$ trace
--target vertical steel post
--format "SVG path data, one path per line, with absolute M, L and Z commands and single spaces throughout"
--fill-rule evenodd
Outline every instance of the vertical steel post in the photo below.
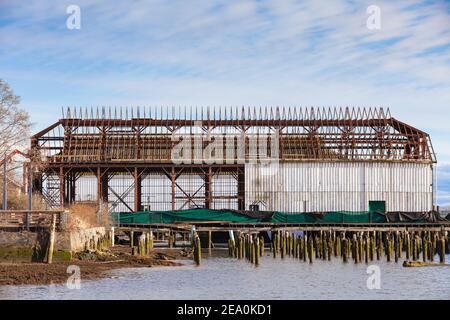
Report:
M 243 167 L 237 169 L 237 173 L 238 179 L 237 178 L 238 198 L 238 209 L 240 210 L 244 210 L 246 209 L 245 198 L 245 168 Z
M 175 210 L 175 180 L 176 178 L 175 173 L 175 169 L 172 165 L 171 172 L 171 184 L 172 204 L 172 210 Z
M 212 209 L 213 206 L 212 201 L 212 170 L 211 166 L 209 166 L 206 173 L 204 178 L 205 180 L 205 207 L 208 209 Z
M 141 173 L 136 166 L 134 169 L 134 211 L 137 212 L 141 210 L 141 199 L 142 191 L 141 189 L 142 185 Z
M 66 191 L 65 178 L 64 171 L 63 167 L 60 167 L 59 176 L 59 181 L 60 199 L 60 207 L 62 208 L 64 207 L 66 203 L 66 199 L 65 194 L 66 196 Z

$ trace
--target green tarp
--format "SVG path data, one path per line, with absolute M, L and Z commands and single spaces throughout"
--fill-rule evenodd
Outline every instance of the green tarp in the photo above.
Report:
M 258 223 L 262 222 L 277 223 L 365 223 L 388 222 L 386 215 L 381 212 L 349 212 L 345 211 L 320 213 L 295 213 L 273 212 L 266 214 L 258 214 L 254 212 L 245 211 L 223 210 L 195 209 L 190 210 L 172 211 L 151 211 L 131 213 L 113 213 L 113 219 L 122 224 L 147 224 L 154 223 L 169 224 L 178 222 L 197 221 L 221 221 L 247 223 Z
M 191 221 L 217 221 L 240 222 L 262 222 L 264 218 L 256 218 L 231 210 L 219 210 L 197 209 L 190 209 L 192 210 L 170 211 L 138 212 L 134 213 L 120 213 L 120 223 L 161 223 L 168 224 L 176 222 Z M 114 213 L 113 216 L 116 221 L 118 220 L 119 213 Z
M 276 212 L 273 216 L 270 222 L 291 223 L 362 223 L 383 222 L 387 222 L 386 217 L 382 213 L 372 212 L 354 212 L 343 211 L 339 212 L 313 213 L 288 213 Z

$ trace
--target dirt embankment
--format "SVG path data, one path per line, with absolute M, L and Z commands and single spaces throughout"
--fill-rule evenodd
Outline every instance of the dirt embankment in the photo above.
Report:
M 186 259 L 184 252 L 181 250 L 153 250 L 152 253 L 145 257 L 131 256 L 129 246 L 118 245 L 105 252 L 87 252 L 76 254 L 72 261 L 55 263 L 50 265 L 42 263 L 0 263 L 0 285 L 50 284 L 65 283 L 70 275 L 67 271 L 68 266 L 73 265 L 80 267 L 80 275 L 82 280 L 91 280 L 103 278 L 108 276 L 106 271 L 114 269 L 125 268 L 148 267 L 179 266 L 183 264 L 173 260 L 179 260 Z

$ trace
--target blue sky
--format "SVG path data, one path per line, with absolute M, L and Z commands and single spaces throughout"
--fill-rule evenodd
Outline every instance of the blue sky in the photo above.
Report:
M 6 80 L 22 98 L 22 106 L 31 113 L 37 131 L 59 118 L 62 106 L 208 105 L 358 106 L 388 106 L 394 116 L 430 133 L 439 161 L 439 204 L 450 204 L 450 1 L 294 1 L 288 0 L 194 1 L 40 1 L 36 0 L 18 1 L 0 0 L 0 77 Z M 76 3 L 81 9 L 81 30 L 66 29 L 66 7 Z M 372 4 L 381 8 L 381 30 L 369 30 L 366 26 L 368 15 L 366 10 Z

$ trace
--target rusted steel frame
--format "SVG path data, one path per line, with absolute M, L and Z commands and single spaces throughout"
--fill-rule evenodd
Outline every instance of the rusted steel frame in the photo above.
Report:
M 238 209 L 241 210 L 245 210 L 245 200 L 246 202 L 245 195 L 245 168 L 244 166 L 236 168 L 236 169 L 238 177 L 237 181 L 238 187 Z
M 138 126 L 137 128 L 136 126 L 136 140 L 134 143 L 136 147 L 136 157 L 137 159 L 141 159 L 142 155 L 141 154 L 142 149 L 144 149 L 143 146 L 143 141 L 141 138 L 141 134 L 145 128 L 142 128 Z
M 324 140 L 338 141 L 342 139 L 347 140 L 356 138 L 359 141 L 367 141 L 374 140 L 376 143 L 381 138 L 375 133 L 364 133 L 344 132 L 344 134 L 340 133 L 327 132 L 323 133 L 317 132 L 314 135 Z M 128 145 L 129 143 L 136 144 L 139 142 L 153 142 L 158 144 L 158 148 L 161 145 L 166 145 L 171 139 L 171 134 L 163 134 L 165 135 L 153 136 L 148 135 L 144 136 L 140 135 L 139 141 L 132 135 L 124 136 L 126 135 L 108 135 L 108 137 L 116 137 L 117 142 L 113 144 L 124 144 Z M 102 136 L 97 134 L 90 136 L 86 136 L 72 135 L 71 145 L 97 145 L 102 142 Z M 382 140 L 403 141 L 411 142 L 412 139 L 422 139 L 427 140 L 428 136 L 417 136 L 413 134 L 410 135 L 390 133 Z M 305 139 L 311 136 L 311 133 L 305 132 L 293 134 L 288 134 L 281 132 L 280 139 L 289 140 L 289 139 L 300 138 Z M 51 147 L 42 146 L 42 148 L 49 148 Z M 223 131 L 217 134 L 225 134 Z M 233 136 L 237 136 L 237 134 L 233 134 Z
M 108 168 L 103 168 L 100 166 L 96 166 L 97 188 L 97 201 L 98 203 L 102 202 L 106 204 L 108 203 L 108 199 L 109 181 L 110 181 Z M 87 169 L 92 169 L 88 167 Z
M 172 210 L 175 210 L 175 181 L 176 179 L 175 168 L 173 165 L 171 168 L 171 176 L 170 174 L 171 180 L 171 195 L 172 199 L 171 200 Z
M 207 172 L 204 173 L 204 177 L 205 185 L 204 183 L 205 189 L 205 196 L 204 194 L 205 200 L 205 205 L 207 209 L 211 209 L 213 208 L 212 189 L 212 175 L 213 175 L 211 167 L 208 167 Z
M 192 199 L 204 186 L 206 184 L 202 184 L 195 192 L 192 196 L 187 193 L 176 181 L 173 177 L 168 171 L 164 169 L 163 172 L 166 176 L 167 177 L 172 181 L 174 188 L 173 186 L 173 189 L 172 198 L 175 199 L 178 197 L 175 197 L 175 189 L 174 187 L 177 187 L 185 196 L 188 200 L 183 204 L 181 208 L 182 208 L 188 203 L 192 200 L 193 203 L 197 205 Z M 198 172 L 189 172 L 185 174 L 197 174 L 198 176 Z
M 143 173 L 143 172 L 142 168 L 141 170 L 135 167 L 133 176 L 134 178 L 134 211 L 141 211 L 142 203 L 141 194 L 142 196 L 142 179 L 141 177 Z
M 380 125 L 384 125 L 384 119 L 351 119 L 347 120 L 325 119 L 224 119 L 220 120 L 214 119 L 213 127 L 232 126 L 241 126 L 248 127 L 261 126 L 265 127 L 270 126 L 278 127 L 285 126 L 300 126 L 311 127 L 319 125 L 325 127 L 331 126 L 334 127 L 341 125 L 363 126 L 368 127 Z M 211 121 L 207 119 L 197 120 L 199 119 L 144 119 L 101 119 L 102 123 L 108 122 L 108 126 L 131 127 L 134 125 L 160 127 L 175 127 L 179 126 L 186 127 L 191 127 L 200 124 L 200 126 L 211 127 Z M 62 119 L 60 120 L 66 122 L 68 126 L 93 126 L 96 120 L 94 119 Z M 420 130 L 416 129 L 418 133 L 422 133 Z
M 60 194 L 60 206 L 63 207 L 65 206 L 65 191 L 66 193 L 65 186 L 65 171 L 63 167 L 60 167 L 59 170 L 59 180 L 60 188 L 59 186 Z
M 74 146 L 69 146 L 70 149 L 75 148 L 75 150 L 77 150 L 81 149 L 79 145 L 75 141 L 72 143 L 70 143 Z M 359 143 L 370 142 L 370 140 L 358 140 L 357 142 Z M 314 147 L 314 141 L 316 145 L 318 140 L 311 137 L 312 142 Z M 120 140 L 120 136 L 117 136 L 117 145 L 119 145 L 121 144 Z M 423 143 L 424 147 L 426 145 L 425 140 L 428 140 L 426 136 L 424 139 L 423 137 Z M 71 140 L 73 140 L 75 135 L 71 134 L 70 137 Z M 328 133 L 326 133 L 322 135 L 326 136 L 324 137 L 331 135 Z M 88 144 L 88 142 L 86 142 L 82 141 L 81 144 Z M 419 142 L 414 142 L 413 144 L 412 142 L 409 144 L 413 145 Z M 320 136 L 323 134 L 318 133 L 316 135 Z M 69 152 L 73 154 L 77 152 L 76 151 L 74 152 Z M 166 135 L 167 138 L 165 139 L 168 139 L 168 135 Z M 158 146 L 158 148 L 161 148 L 161 146 Z M 165 141 L 163 140 L 161 143 L 162 143 Z M 156 145 L 156 140 L 154 140 L 155 142 Z M 92 138 L 88 138 L 86 139 L 90 139 Z M 298 138 L 299 140 L 302 138 Z M 355 145 L 354 141 L 353 144 L 354 145 Z M 330 137 L 328 140 L 331 139 Z M 302 142 L 301 147 L 303 144 Z M 390 142 L 392 141 L 390 140 L 389 140 Z M 168 148 L 164 149 L 167 150 L 167 149 Z M 290 141 L 292 140 L 287 140 Z
M 165 168 L 161 168 L 163 173 L 171 180 L 171 204 L 172 210 L 175 210 L 175 201 L 176 199 L 175 194 L 176 180 L 179 176 L 183 170 L 183 167 L 177 175 L 176 170 L 174 166 L 171 166 L 171 170 L 170 175 Z
M 130 212 L 133 212 L 133 210 L 126 202 L 122 197 L 125 196 L 127 196 L 131 190 L 134 188 L 131 186 L 124 192 L 120 195 L 110 186 L 108 186 L 108 189 L 116 196 L 117 200 L 118 201 L 125 205 Z
M 116 197 L 117 198 L 115 202 L 112 205 L 110 209 L 114 208 L 115 207 L 117 203 L 121 202 L 123 204 L 132 212 L 135 210 L 130 207 L 130 206 L 124 199 L 125 197 L 129 195 L 131 191 L 135 190 L 134 186 L 136 185 L 132 184 L 126 188 L 124 192 L 123 193 L 119 195 L 108 183 L 107 187 L 107 191 L 111 191 Z M 105 177 L 109 180 L 108 181 L 112 180 L 115 175 L 117 172 L 112 172 Z M 124 170 L 120 173 L 127 173 L 133 176 L 133 174 L 130 170 L 129 168 L 123 168 Z M 140 174 L 143 174 L 143 169 Z
M 193 169 L 206 168 L 212 165 L 209 164 L 175 165 L 172 163 L 150 163 L 143 161 L 138 162 L 112 163 L 111 162 L 95 163 L 85 163 L 81 164 L 73 163 L 52 163 L 47 166 L 44 172 L 56 170 L 56 176 L 58 171 L 62 167 L 68 169 L 95 169 L 99 167 L 103 169 L 113 169 L 119 172 L 128 172 L 125 168 L 132 168 L 136 167 L 141 168 L 145 168 L 150 171 L 157 172 L 163 171 L 163 169 L 170 169 L 173 165 L 178 169 L 182 170 L 187 169 Z M 223 164 L 221 165 L 213 165 L 213 167 L 219 166 L 223 170 L 227 169 L 231 171 L 243 166 L 242 164 Z

